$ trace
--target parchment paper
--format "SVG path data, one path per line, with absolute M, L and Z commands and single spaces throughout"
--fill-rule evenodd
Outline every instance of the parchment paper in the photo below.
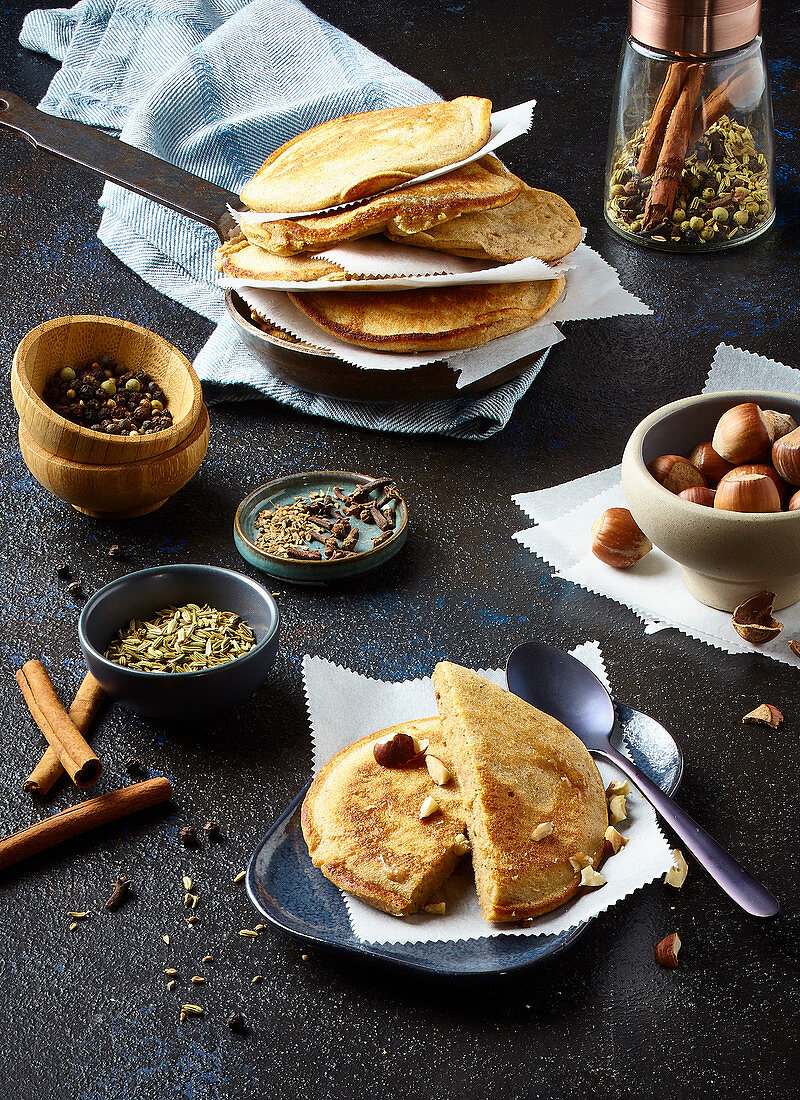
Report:
M 377 911 L 359 900 L 343 893 L 354 934 L 362 941 L 377 943 L 408 943 L 471 939 L 505 935 L 543 935 L 563 932 L 601 912 L 664 873 L 671 865 L 671 853 L 651 807 L 637 794 L 628 798 L 629 819 L 617 826 L 629 839 L 628 845 L 601 865 L 607 884 L 598 889 L 581 891 L 571 902 L 552 913 L 539 918 L 526 927 L 494 926 L 481 919 L 470 869 L 453 877 L 438 899 L 447 901 L 447 914 L 439 916 L 423 913 L 400 919 Z M 304 657 L 303 674 L 314 747 L 315 771 L 353 740 L 403 721 L 428 717 L 438 712 L 430 678 L 394 683 L 375 680 L 316 657 Z M 594 640 L 572 651 L 609 686 L 599 644 Z M 599 764 L 604 783 L 624 777 L 615 768 Z M 503 670 L 481 670 L 482 675 L 505 687 Z

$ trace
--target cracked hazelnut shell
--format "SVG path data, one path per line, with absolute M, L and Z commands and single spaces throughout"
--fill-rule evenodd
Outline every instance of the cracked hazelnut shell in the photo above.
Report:
M 647 468 L 653 477 L 665 488 L 677 495 L 682 491 L 691 487 L 706 486 L 706 478 L 688 459 L 682 456 L 669 454 L 660 456 L 650 463 Z
M 762 590 L 738 605 L 733 613 L 732 624 L 737 633 L 746 641 L 754 645 L 763 645 L 778 635 L 783 630 L 783 624 L 773 618 L 772 611 L 776 594 L 767 590 Z
M 779 475 L 787 482 L 794 486 L 800 485 L 800 428 L 795 428 L 794 430 L 776 440 L 772 447 L 772 462 Z

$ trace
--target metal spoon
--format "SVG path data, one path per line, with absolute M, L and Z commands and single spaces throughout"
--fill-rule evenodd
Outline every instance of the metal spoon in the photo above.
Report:
M 543 643 L 527 642 L 515 648 L 507 659 L 506 672 L 509 690 L 539 709 L 559 720 L 578 736 L 593 756 L 612 762 L 633 782 L 725 892 L 743 909 L 754 916 L 769 917 L 778 913 L 779 904 L 773 895 L 682 809 L 610 743 L 615 720 L 614 705 L 605 687 L 583 663 L 568 653 Z

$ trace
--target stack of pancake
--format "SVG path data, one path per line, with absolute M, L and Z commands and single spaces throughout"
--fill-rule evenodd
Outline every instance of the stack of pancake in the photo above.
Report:
M 322 330 L 350 344 L 387 352 L 416 352 L 454 350 L 473 347 L 535 323 L 557 302 L 563 288 L 564 278 L 523 283 L 478 284 L 403 291 L 348 290 L 325 291 L 325 283 L 357 278 L 317 254 L 343 243 L 378 234 L 395 243 L 486 261 L 506 263 L 530 257 L 553 263 L 576 249 L 581 237 L 580 223 L 570 205 L 556 194 L 530 187 L 489 154 L 424 182 L 408 182 L 479 153 L 489 139 L 491 102 L 469 95 L 453 101 L 406 108 L 392 108 L 337 118 L 298 135 L 275 151 L 243 189 L 240 197 L 252 212 L 241 219 L 241 234 L 219 248 L 214 259 L 218 270 L 228 277 L 257 281 L 309 282 L 309 292 L 288 292 L 292 302 Z M 289 211 L 296 216 L 270 221 L 259 220 L 258 215 Z M 323 213 L 317 211 L 355 202 L 346 208 Z
M 471 847 L 479 905 L 488 922 L 518 921 L 545 914 L 570 899 L 580 889 L 582 866 L 598 867 L 604 852 L 604 837 L 608 824 L 605 791 L 597 768 L 582 742 L 561 723 L 473 672 L 454 664 L 441 662 L 433 673 L 439 716 L 405 724 L 359 740 L 333 757 L 315 777 L 302 806 L 302 828 L 313 863 L 336 885 L 382 911 L 403 917 L 426 907 Z M 420 750 L 402 766 L 385 766 L 375 744 L 405 733 Z M 431 757 L 445 768 L 426 766 Z

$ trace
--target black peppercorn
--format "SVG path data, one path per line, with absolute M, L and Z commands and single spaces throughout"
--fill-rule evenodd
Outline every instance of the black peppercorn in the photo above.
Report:
M 127 772 L 132 775 L 141 775 L 145 773 L 145 769 L 141 762 L 134 755 L 125 760 L 124 767 Z
M 226 1024 L 231 1030 L 242 1033 L 246 1030 L 245 1020 L 242 1014 L 238 1012 L 231 1012 L 226 1019 Z
M 210 838 L 215 839 L 220 836 L 220 825 L 215 821 L 207 821 L 203 827 L 203 832 Z
M 198 840 L 197 832 L 193 826 L 185 826 L 178 832 L 178 838 L 185 847 L 193 847 L 197 846 Z
M 63 579 L 68 579 L 71 575 L 71 570 L 69 565 L 65 564 L 62 564 L 56 567 L 56 572 L 57 576 Z

